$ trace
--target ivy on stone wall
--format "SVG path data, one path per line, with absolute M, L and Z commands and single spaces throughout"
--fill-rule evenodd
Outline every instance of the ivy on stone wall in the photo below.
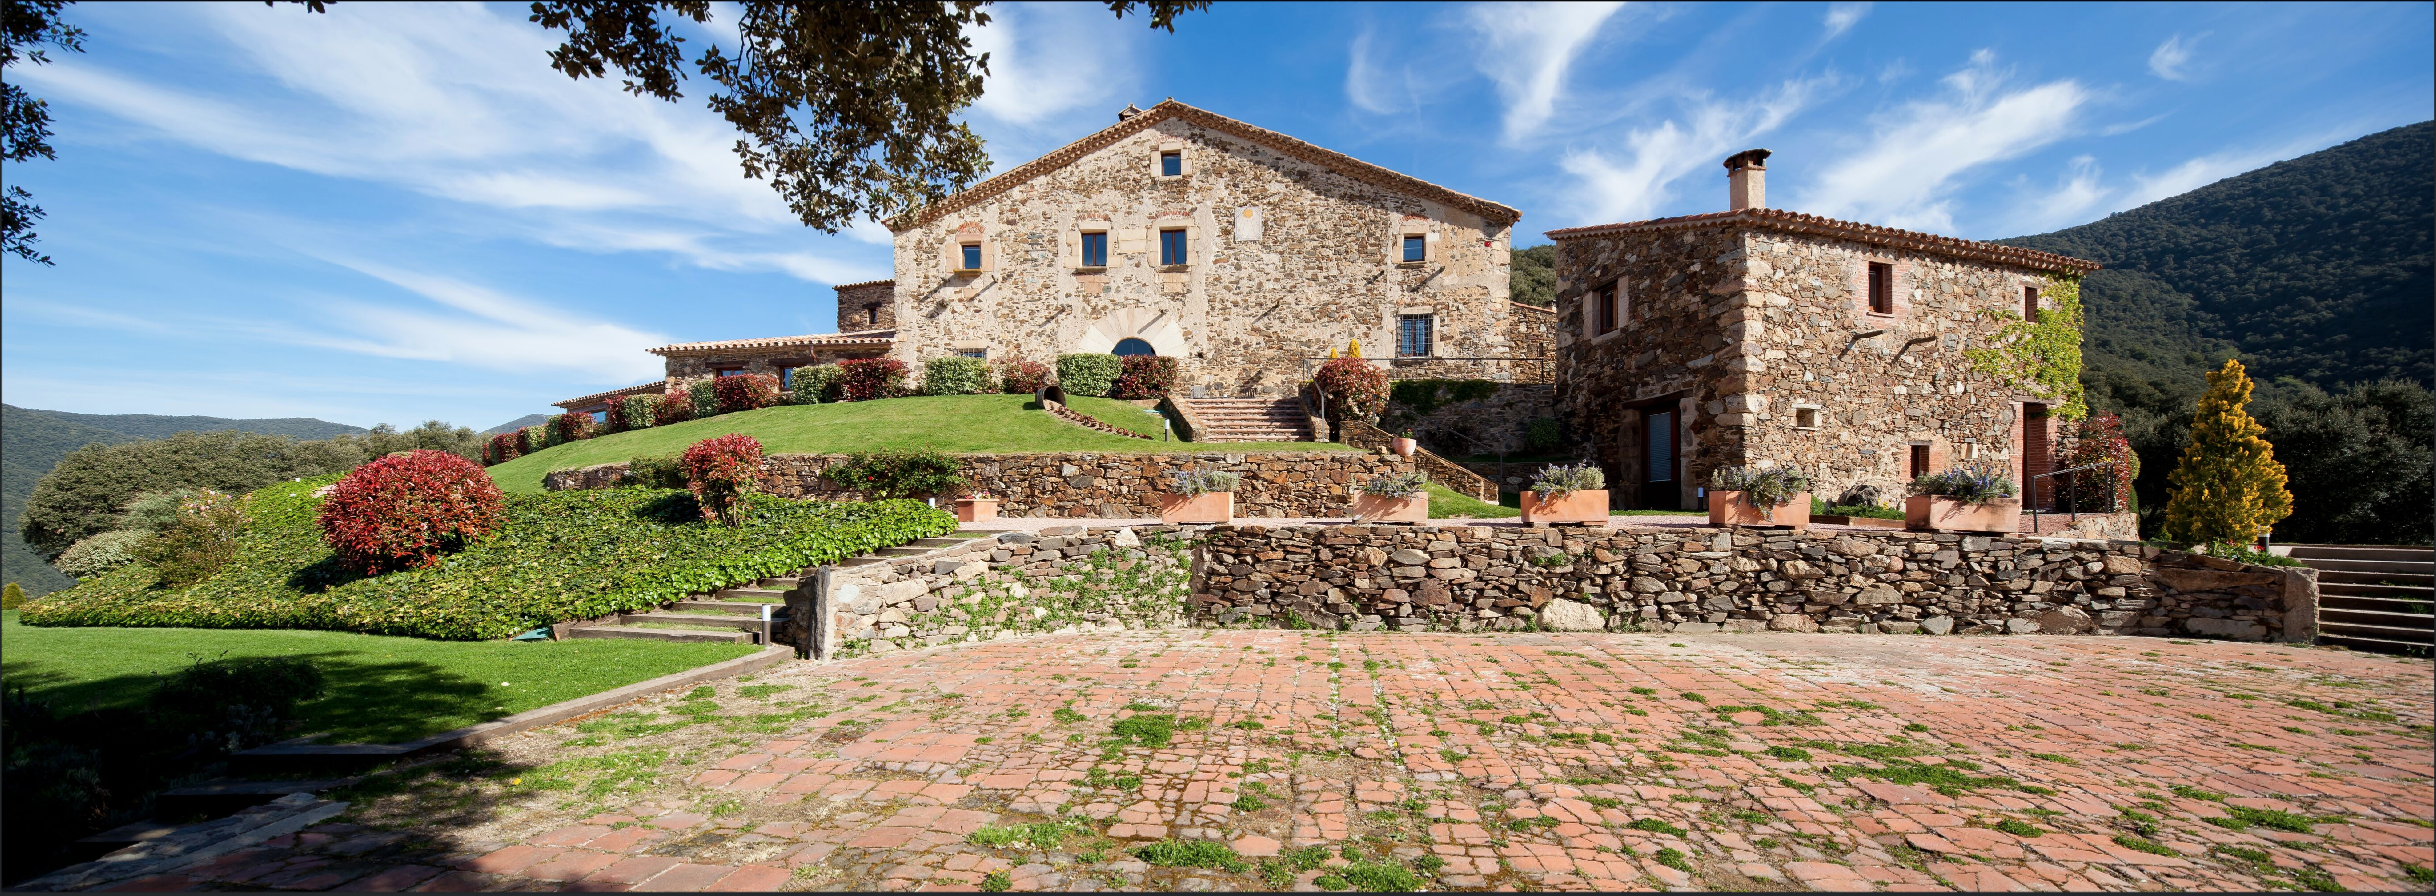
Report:
M 1190 582 L 1190 542 L 1154 535 L 1132 548 L 1101 547 L 1076 562 L 1061 564 L 1059 574 L 1038 578 L 1014 567 L 993 571 L 1011 580 L 975 582 L 957 591 L 916 627 L 918 631 L 939 626 L 927 624 L 942 616 L 968 628 L 962 640 L 991 640 L 1001 632 L 1044 634 L 1096 621 L 1088 617 L 1119 618 L 1147 626 L 1174 626 L 1183 622 Z M 858 638 L 839 645 L 841 658 L 868 654 L 873 638 Z M 920 634 L 904 637 L 909 646 L 919 646 Z
M 1998 332 L 1991 347 L 1966 349 L 1964 353 L 1976 371 L 1994 376 L 2003 385 L 2060 400 L 2054 414 L 2066 420 L 2080 420 L 2088 414 L 2080 381 L 2083 367 L 2082 340 L 2083 317 L 2079 276 L 2049 276 L 2040 292 L 2050 306 L 2038 312 L 2035 322 L 2011 310 L 1981 312 L 2010 321 Z

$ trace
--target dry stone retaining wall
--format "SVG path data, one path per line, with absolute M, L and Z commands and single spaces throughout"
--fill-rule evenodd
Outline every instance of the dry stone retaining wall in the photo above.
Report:
M 1427 630 L 1804 631 L 1913 633 L 2079 633 L 2206 636 L 2252 640 L 2280 639 L 2287 633 L 2287 611 L 2314 621 L 2314 580 L 2303 595 L 2288 596 L 2290 572 L 2177 553 L 2129 542 L 2011 538 L 1932 533 L 1801 533 L 1719 529 L 1549 530 L 1495 527 L 1235 527 L 1215 528 L 1204 542 L 1191 585 L 1195 619 L 1207 623 Z
M 1411 462 L 1392 455 L 1336 451 L 1259 454 L 962 454 L 964 478 L 1001 499 L 1000 514 L 1009 517 L 1139 518 L 1159 515 L 1158 497 L 1172 489 L 1171 471 L 1206 468 L 1236 472 L 1244 478 L 1234 500 L 1238 517 L 1342 517 L 1348 514 L 1352 493 L 1369 478 L 1406 472 Z M 846 455 L 779 454 L 763 459 L 761 482 L 767 492 L 789 498 L 858 499 L 863 496 L 843 488 L 821 475 L 826 469 L 847 459 Z M 551 472 L 544 477 L 545 488 L 552 490 L 603 488 L 618 484 L 628 471 L 625 463 Z
M 1011 532 L 969 543 L 944 553 L 841 570 L 832 584 L 833 655 L 847 656 L 1019 636 L 1184 626 L 1191 551 L 1185 540 L 1201 529 L 1058 527 L 1035 533 Z

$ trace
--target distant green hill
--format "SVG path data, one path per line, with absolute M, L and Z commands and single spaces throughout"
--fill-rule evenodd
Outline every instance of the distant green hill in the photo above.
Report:
M 2180 383 L 2195 389 L 2204 373 L 2235 353 L 2262 382 L 2288 377 L 2327 389 L 2390 378 L 2436 386 L 2436 122 L 2423 122 L 2367 136 L 2063 231 L 1998 241 L 2090 259 L 2107 265 L 2082 284 L 2087 319 L 2086 362 L 2094 404 L 2106 408 L 2113 393 L 2134 403 L 2155 384 Z
M 516 431 L 528 426 L 539 425 L 545 423 L 549 420 L 549 416 L 540 414 L 530 414 L 483 431 L 482 435 L 496 435 Z
M 367 432 L 361 428 L 309 418 L 233 419 L 202 416 L 126 415 L 98 415 L 30 409 L 0 404 L 0 563 L 4 563 L 5 581 L 17 582 L 33 597 L 69 586 L 72 581 L 51 567 L 23 543 L 18 534 L 18 518 L 37 481 L 71 451 L 91 443 L 112 444 L 165 437 L 183 431 L 240 431 L 314 439 Z

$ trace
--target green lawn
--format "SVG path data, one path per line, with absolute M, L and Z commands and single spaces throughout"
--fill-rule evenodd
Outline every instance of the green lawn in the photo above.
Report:
M 1149 436 L 1155 439 L 1165 435 L 1165 417 L 1154 409 L 1145 409 L 1122 400 L 1085 397 L 1071 397 L 1068 403 L 1069 408 L 1092 418 L 1119 428 Z
M 488 469 L 503 490 L 536 493 L 546 472 L 629 460 L 637 456 L 674 455 L 696 441 L 730 433 L 754 435 L 769 453 L 845 453 L 871 450 L 932 448 L 953 453 L 1070 452 L 1113 453 L 1223 451 L 1231 453 L 1294 450 L 1354 450 L 1335 443 L 1229 443 L 1222 446 L 1132 439 L 1093 431 L 1056 419 L 1043 410 L 1026 410 L 1032 399 L 1021 395 L 968 395 L 899 398 L 879 401 L 768 408 L 613 435 L 557 446 Z M 1158 433 L 1158 421 L 1119 400 L 1076 398 L 1075 409 L 1120 426 Z
M 0 683 L 47 701 L 64 714 L 94 707 L 138 705 L 153 687 L 156 675 L 172 672 L 202 657 L 306 656 L 324 671 L 331 693 L 300 708 L 307 732 L 326 732 L 326 742 L 396 742 L 445 731 L 752 653 L 757 646 L 726 644 L 680 644 L 635 640 L 587 640 L 556 642 L 451 642 L 321 631 L 30 627 L 19 625 L 17 611 L 0 614 Z

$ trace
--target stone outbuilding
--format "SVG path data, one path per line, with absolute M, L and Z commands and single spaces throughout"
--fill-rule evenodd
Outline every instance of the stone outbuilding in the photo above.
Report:
M 1728 159 L 1729 211 L 1553 231 L 1559 280 L 1554 336 L 1558 405 L 1606 472 L 1616 501 L 1624 507 L 1697 509 L 1710 471 L 1729 466 L 1795 466 L 1812 478 L 1817 496 L 1831 500 L 1852 486 L 1873 486 L 1896 498 L 1912 476 L 1972 460 L 2005 463 L 2018 479 L 2046 471 L 2055 429 L 2048 398 L 2021 392 L 1974 368 L 1964 351 L 1992 345 L 2005 325 L 2037 310 L 2052 279 L 2074 279 L 2100 266 L 2093 262 L 2037 251 L 1825 218 L 1765 207 L 1765 149 Z

